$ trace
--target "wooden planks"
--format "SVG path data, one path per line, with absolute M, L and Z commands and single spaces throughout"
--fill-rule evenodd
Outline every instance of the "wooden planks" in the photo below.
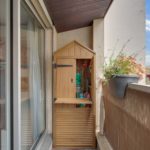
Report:
M 88 49 L 86 49 L 80 45 L 79 44 L 75 44 L 75 48 L 74 49 L 76 58 L 79 59 L 83 58 L 86 59 L 91 59 L 93 57 L 93 53 L 92 53 L 88 51 L 86 50 Z
M 83 99 L 71 98 L 57 98 L 57 101 L 56 99 L 55 104 L 90 104 L 91 106 L 92 103 L 93 102 L 87 99 Z
M 76 105 L 69 105 L 64 104 L 60 105 L 55 105 L 55 111 L 54 115 L 55 119 L 54 129 L 54 146 L 61 147 L 61 146 L 70 147 L 93 147 L 93 149 L 96 145 L 95 132 L 95 121 L 93 113 L 91 108 L 76 108 Z
M 44 0 L 49 13 L 55 26 L 56 26 L 57 31 L 60 32 L 67 31 L 73 29 L 84 27 L 91 25 L 92 25 L 93 20 L 96 19 L 104 17 L 112 1 L 113 0 Z
M 92 59 L 94 54 L 95 54 L 94 51 L 84 46 L 78 42 L 76 41 L 74 41 L 70 43 L 64 47 L 60 49 L 55 52 L 54 57 L 55 59 L 62 58 L 67 58 L 82 59 Z

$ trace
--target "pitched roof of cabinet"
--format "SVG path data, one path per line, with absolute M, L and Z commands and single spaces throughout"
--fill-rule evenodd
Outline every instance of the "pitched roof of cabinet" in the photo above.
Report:
M 68 58 L 83 59 L 89 59 L 93 58 L 93 57 L 95 54 L 96 53 L 92 50 L 83 45 L 76 41 L 74 41 L 59 49 L 54 53 L 54 56 L 55 60 L 57 58 Z

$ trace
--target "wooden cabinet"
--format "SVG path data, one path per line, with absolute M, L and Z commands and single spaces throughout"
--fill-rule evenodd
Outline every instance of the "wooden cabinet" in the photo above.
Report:
M 54 94 L 55 100 L 53 104 L 54 105 L 53 114 L 53 135 L 54 147 L 89 147 L 93 148 L 96 146 L 95 129 L 95 53 L 75 40 L 64 47 L 60 49 L 54 53 Z M 78 86 L 77 75 L 82 75 Z

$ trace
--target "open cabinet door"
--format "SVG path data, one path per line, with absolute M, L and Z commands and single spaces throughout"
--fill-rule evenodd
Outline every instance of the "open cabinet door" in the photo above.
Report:
M 56 62 L 56 98 L 75 98 L 76 96 L 76 81 L 75 83 L 76 79 L 75 81 L 76 69 L 76 60 L 74 59 L 57 59 Z
M 96 83 L 95 85 L 96 78 L 95 65 L 95 56 L 94 56 L 91 61 L 91 97 L 93 102 L 93 106 L 92 106 L 94 114 L 95 116 L 96 114 L 96 94 L 95 96 L 96 92 Z

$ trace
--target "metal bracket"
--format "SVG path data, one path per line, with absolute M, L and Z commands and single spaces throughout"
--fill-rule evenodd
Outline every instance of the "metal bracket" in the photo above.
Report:
M 62 64 L 58 64 L 54 63 L 53 66 L 53 68 L 57 69 L 55 68 L 59 67 L 73 67 L 73 65 Z

